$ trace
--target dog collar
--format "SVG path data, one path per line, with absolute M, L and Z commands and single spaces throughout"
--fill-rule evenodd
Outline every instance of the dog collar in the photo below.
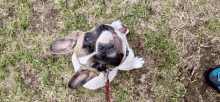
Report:
M 126 59 L 129 54 L 129 50 L 126 50 L 126 52 L 125 56 L 121 62 L 120 64 L 122 64 Z
M 110 102 L 110 97 L 109 99 L 110 91 L 110 87 L 109 78 L 108 77 L 109 73 L 108 69 L 104 70 L 103 73 L 105 78 L 105 82 L 106 96 L 106 100 L 109 102 Z

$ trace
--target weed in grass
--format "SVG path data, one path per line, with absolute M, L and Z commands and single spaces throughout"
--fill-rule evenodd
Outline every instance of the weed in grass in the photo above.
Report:
M 67 22 L 64 24 L 65 30 L 70 31 L 74 30 L 73 29 L 73 27 L 72 22 Z

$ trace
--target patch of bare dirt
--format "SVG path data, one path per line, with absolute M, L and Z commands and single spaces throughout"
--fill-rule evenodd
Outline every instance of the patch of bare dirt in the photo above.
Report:
M 21 75 L 21 80 L 24 85 L 26 86 L 31 90 L 29 90 L 31 94 L 35 94 L 37 95 L 41 93 L 41 88 L 40 88 L 41 86 L 39 82 L 38 83 L 39 77 L 34 71 L 34 70 L 33 66 L 32 66 L 28 64 L 21 64 L 20 63 L 19 68 Z
M 6 25 L 9 20 L 8 18 L 9 18 L 13 17 L 15 13 L 15 9 L 13 5 L 10 3 L 9 3 L 6 5 L 0 4 L 1 9 L 0 12 L 0 28 L 2 28 Z
M 37 0 L 35 1 L 30 1 L 30 8 L 32 13 L 31 24 L 32 27 L 31 28 L 33 32 L 40 30 L 44 32 L 49 32 L 51 34 L 55 34 L 57 33 L 59 28 L 63 26 L 63 22 L 61 22 L 61 14 L 57 9 L 57 4 L 55 2 L 46 0 L 42 0 L 38 1 Z
M 154 100 L 156 99 L 156 95 L 154 94 L 154 90 L 152 90 L 152 88 L 154 85 L 153 81 L 155 74 L 155 70 L 156 68 L 154 59 L 155 55 L 151 53 L 151 52 L 147 50 L 145 43 L 142 41 L 144 41 L 141 35 L 137 34 L 136 34 L 132 36 L 132 40 L 129 41 L 129 44 L 132 49 L 134 52 L 135 56 L 139 57 L 143 57 L 145 61 L 144 66 L 136 71 L 134 75 L 134 84 L 135 88 L 139 91 L 136 97 L 139 98 L 140 98 L 140 95 L 143 99 L 143 101 L 147 101 Z

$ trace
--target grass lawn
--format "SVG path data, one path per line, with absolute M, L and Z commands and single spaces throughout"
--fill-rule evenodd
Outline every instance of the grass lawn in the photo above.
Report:
M 0 5 L 0 97 L 1 102 L 42 101 L 47 101 L 52 102 L 56 101 L 79 102 L 105 102 L 105 87 L 95 90 L 89 90 L 82 87 L 77 90 L 72 90 L 67 87 L 67 84 L 74 72 L 73 66 L 71 60 L 72 53 L 60 55 L 55 55 L 50 53 L 49 48 L 51 42 L 57 39 L 70 34 L 73 31 L 80 30 L 85 32 L 90 30 L 95 26 L 102 24 L 110 23 L 117 20 L 120 20 L 127 25 L 130 31 L 128 35 L 128 41 L 136 56 L 144 57 L 145 62 L 144 66 L 139 69 L 128 71 L 119 71 L 114 79 L 111 83 L 111 90 L 110 99 L 114 102 L 165 102 L 178 101 L 195 102 L 201 101 L 208 102 L 216 102 L 220 100 L 220 95 L 205 83 L 203 75 L 206 70 L 212 67 L 220 65 L 220 0 L 124 0 L 1 0 Z

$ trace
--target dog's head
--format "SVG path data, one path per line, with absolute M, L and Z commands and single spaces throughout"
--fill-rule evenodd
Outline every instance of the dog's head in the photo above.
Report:
M 115 67 L 120 65 L 123 60 L 123 58 L 125 58 L 127 46 L 126 44 L 126 40 L 125 36 L 130 31 L 126 28 L 128 27 L 124 25 L 119 21 L 116 21 L 111 24 L 106 24 L 100 25 L 87 32 L 75 31 L 71 34 L 65 37 L 56 40 L 51 43 L 50 48 L 50 52 L 56 54 L 60 54 L 74 52 L 81 66 L 79 70 L 76 71 L 69 82 L 68 86 L 73 89 L 76 89 L 80 87 L 93 78 L 99 75 L 101 71 L 105 70 L 106 69 Z

